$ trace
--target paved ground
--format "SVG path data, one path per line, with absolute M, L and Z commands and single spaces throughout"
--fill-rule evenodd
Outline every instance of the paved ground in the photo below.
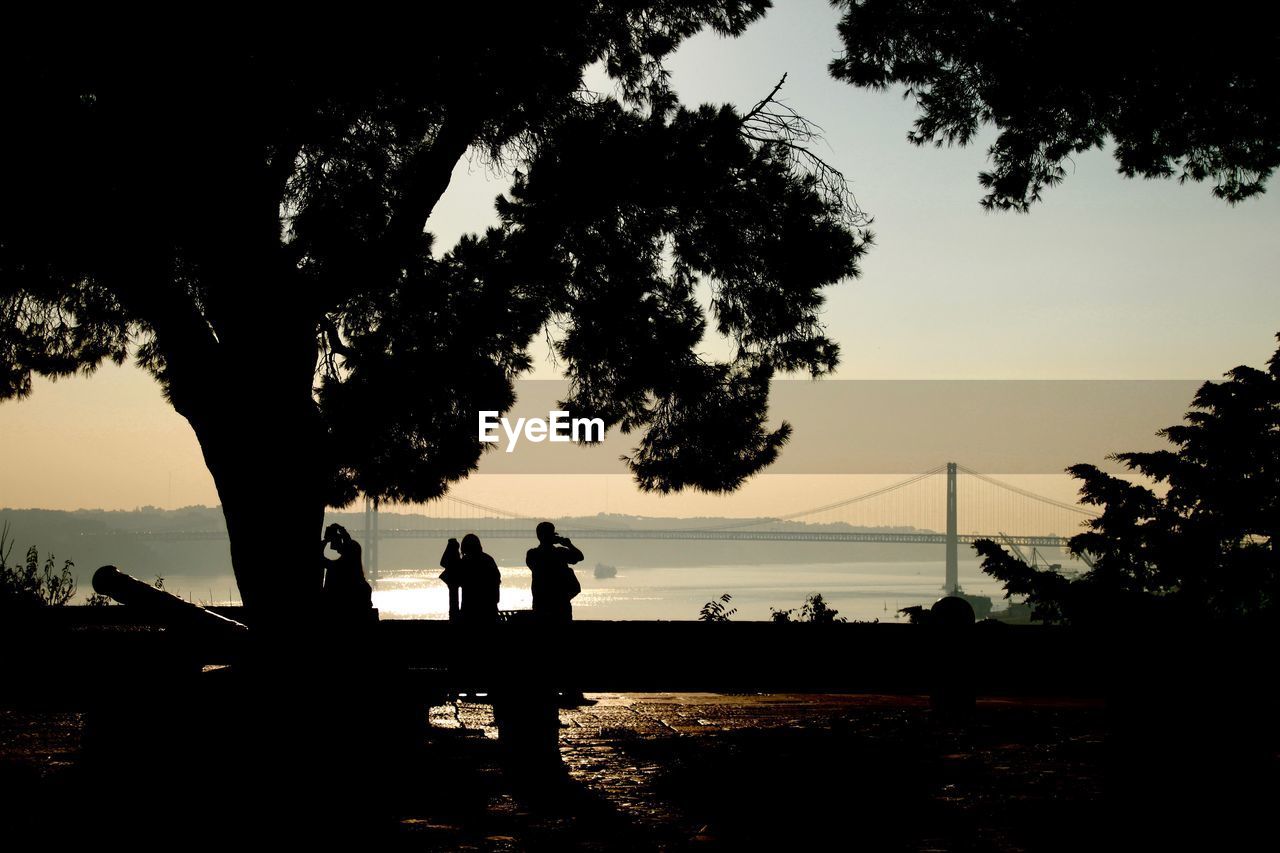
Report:
M 1102 710 L 1082 703 L 982 701 L 975 721 L 963 727 L 941 726 L 932 717 L 925 697 L 802 695 L 627 694 L 597 696 L 597 706 L 562 712 L 561 755 L 566 775 L 560 784 L 537 783 L 547 800 L 525 811 L 529 797 L 491 788 L 486 812 L 498 831 L 478 833 L 464 822 L 408 823 L 446 846 L 462 843 L 482 849 L 516 849 L 541 846 L 609 849 L 626 840 L 638 848 L 745 847 L 767 842 L 791 844 L 832 838 L 861 839 L 869 849 L 1036 849 L 1066 847 L 1084 826 L 1097 826 L 1102 802 Z M 432 709 L 432 726 L 474 742 L 496 737 L 488 706 L 464 703 Z M 1058 839 L 1045 845 L 1044 820 L 1054 822 Z
M 1142 848 L 1153 832 L 1176 841 L 1190 823 L 1218 843 L 1229 830 L 1263 820 L 1276 787 L 1276 756 L 1256 747 L 1256 734 L 1245 726 L 1235 747 L 1225 740 L 1229 727 L 1204 725 L 1197 741 L 1181 721 L 1137 742 L 1154 748 L 1131 755 L 1114 729 L 1114 713 L 1092 702 L 980 700 L 975 716 L 962 724 L 938 718 L 917 696 L 625 694 L 599 696 L 595 706 L 562 711 L 559 758 L 536 767 L 512 762 L 498 743 L 489 705 L 467 702 L 430 708 L 430 729 L 421 746 L 403 755 L 395 781 L 375 795 L 385 834 L 367 848 L 433 850 L 804 849 L 822 846 L 874 850 L 1080 850 L 1115 842 L 1118 822 Z M 80 757 L 83 715 L 67 713 L 34 714 L 0 710 L 0 847 L 9 827 L 53 815 L 73 816 L 94 790 L 87 787 Z M 182 822 L 197 827 L 226 815 L 200 799 Z M 202 732 L 177 745 L 204 760 L 218 760 L 206 746 L 217 738 Z M 1171 711 L 1133 716 L 1144 730 Z M 369 779 L 352 779 L 350 784 L 370 791 Z

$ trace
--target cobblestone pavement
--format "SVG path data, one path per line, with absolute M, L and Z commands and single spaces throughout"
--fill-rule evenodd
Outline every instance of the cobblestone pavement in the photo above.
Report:
M 924 696 L 727 694 L 596 694 L 597 705 L 561 711 L 559 760 L 534 772 L 506 760 L 487 703 L 466 701 L 429 708 L 430 734 L 410 773 L 387 792 L 386 809 L 400 815 L 391 847 L 418 850 L 475 850 L 756 849 L 766 844 L 795 850 L 835 837 L 865 849 L 952 850 L 1070 849 L 1095 837 L 1102 824 L 1104 715 L 1100 706 L 1079 703 L 983 700 L 973 720 L 956 727 L 935 719 Z M 0 782 L 17 790 L 55 790 L 77 762 L 83 716 L 75 714 L 18 715 L 0 712 Z
M 1028 837 L 1046 817 L 1059 824 L 1069 811 L 1090 824 L 1101 801 L 1101 710 L 1087 703 L 985 700 L 974 722 L 952 729 L 931 719 L 926 697 L 819 695 L 598 694 L 596 706 L 562 711 L 561 760 L 582 801 L 591 800 L 615 812 L 614 819 L 565 834 L 573 820 L 541 828 L 560 833 L 563 846 L 604 850 L 617 844 L 598 834 L 623 832 L 634 847 L 749 846 L 769 838 L 825 837 L 830 833 L 861 834 L 871 845 L 911 849 L 959 849 L 980 840 L 983 848 L 1017 850 L 1038 846 Z M 432 709 L 432 727 L 497 738 L 487 705 L 462 702 Z M 538 830 L 514 801 L 502 795 L 490 799 L 489 812 L 500 820 L 504 814 L 526 830 L 475 840 L 480 848 L 537 846 Z
M 1129 841 L 1133 849 L 1188 848 L 1187 838 L 1208 839 L 1198 849 L 1236 849 L 1225 841 L 1267 829 L 1280 777 L 1270 705 L 1250 710 L 1215 694 L 1181 694 L 1178 702 L 1104 708 L 1100 703 L 1018 699 L 981 699 L 973 716 L 960 722 L 936 716 L 923 696 L 730 694 L 595 694 L 596 705 L 562 710 L 557 750 L 540 762 L 511 757 L 499 742 L 488 703 L 467 701 L 428 708 L 429 727 L 418 737 L 362 740 L 389 745 L 351 785 L 362 794 L 361 849 L 512 851 L 855 848 L 865 850 L 1077 850 Z M 13 826 L 63 827 L 63 834 L 95 839 L 104 823 L 72 820 L 110 786 L 131 809 L 136 790 L 120 783 L 112 764 L 84 760 L 86 713 L 0 709 L 0 847 Z M 172 785 L 178 795 L 164 808 L 186 827 L 208 827 L 229 814 L 218 789 L 185 800 L 187 789 Z M 197 760 L 217 761 L 218 721 L 211 717 L 210 731 L 192 735 L 182 714 L 169 721 L 166 738 Z M 126 776 L 151 794 L 155 767 L 177 769 L 157 749 L 142 765 L 121 764 Z M 308 828 L 327 815 L 303 811 Z M 1213 726 L 1198 716 L 1217 708 Z

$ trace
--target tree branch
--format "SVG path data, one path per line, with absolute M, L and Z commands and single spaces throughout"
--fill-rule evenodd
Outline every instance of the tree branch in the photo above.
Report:
M 399 265 L 416 250 L 416 244 L 434 207 L 448 187 L 454 166 L 473 142 L 481 121 L 475 111 L 452 110 L 430 143 L 419 148 L 402 169 L 400 199 L 394 204 L 386 235 L 389 264 Z
M 822 139 L 822 128 L 776 98 L 787 79 L 785 74 L 767 95 L 740 118 L 742 136 L 758 144 L 778 147 L 793 172 L 811 175 L 817 180 L 820 191 L 827 202 L 838 208 L 845 223 L 852 228 L 865 229 L 872 221 L 857 205 L 844 174 L 812 151 L 811 146 Z

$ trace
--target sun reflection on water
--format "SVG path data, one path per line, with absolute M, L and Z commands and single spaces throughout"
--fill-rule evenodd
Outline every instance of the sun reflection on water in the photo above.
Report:
M 576 570 L 583 589 L 573 602 L 575 619 L 696 619 L 702 604 L 726 592 L 732 593 L 738 620 L 770 618 L 770 608 L 798 608 L 809 593 L 821 592 L 829 603 L 850 619 L 898 621 L 897 608 L 918 604 L 927 606 L 941 595 L 942 566 L 934 562 L 802 564 L 738 566 L 660 567 L 621 570 L 615 578 L 595 579 L 590 568 Z M 386 570 L 377 579 L 372 601 L 384 619 L 447 619 L 448 591 L 438 577 L 440 569 L 403 568 Z M 525 566 L 500 566 L 502 581 L 499 609 L 519 611 L 531 609 L 530 572 Z M 976 562 L 960 561 L 960 580 L 966 591 L 994 596 L 999 607 L 1001 591 L 998 585 L 982 574 Z
M 373 595 L 373 604 L 385 618 L 446 618 L 448 611 L 448 589 L 439 579 L 439 569 L 423 570 L 399 570 L 379 576 Z M 503 610 L 526 610 L 531 608 L 530 572 L 527 568 L 500 566 L 502 585 L 500 591 L 499 608 Z

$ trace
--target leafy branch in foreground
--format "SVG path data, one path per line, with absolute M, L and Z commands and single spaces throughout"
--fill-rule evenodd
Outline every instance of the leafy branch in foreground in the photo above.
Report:
M 1272 26 L 1234 26 L 1222 37 L 1208 37 L 1182 15 L 1154 14 L 1148 5 L 1079 0 L 1063 3 L 1034 3 L 1017 0 L 842 0 L 839 32 L 845 51 L 829 65 L 834 78 L 865 88 L 905 87 L 904 96 L 913 100 L 919 113 L 908 139 L 916 145 L 968 145 L 988 126 L 996 131 L 989 152 L 991 169 L 980 174 L 984 208 L 1026 212 L 1047 189 L 1063 181 L 1077 154 L 1110 146 L 1122 176 L 1213 182 L 1213 195 L 1233 204 L 1261 194 L 1280 160 L 1280 101 L 1276 97 L 1277 42 Z M 1247 22 L 1256 14 L 1254 4 L 1225 0 L 1213 6 L 1215 20 Z
M 727 607 L 732 599 L 732 594 L 726 593 L 717 598 L 710 601 L 703 605 L 700 611 L 699 620 L 709 622 L 728 622 L 733 615 L 737 612 L 737 608 Z
M 33 545 L 27 550 L 24 562 L 9 564 L 14 543 L 9 534 L 9 527 L 7 522 L 0 531 L 0 611 L 64 605 L 74 597 L 77 586 L 72 570 L 75 564 L 70 560 L 64 561 L 61 570 L 57 570 L 55 558 L 51 552 L 41 565 L 38 549 Z

